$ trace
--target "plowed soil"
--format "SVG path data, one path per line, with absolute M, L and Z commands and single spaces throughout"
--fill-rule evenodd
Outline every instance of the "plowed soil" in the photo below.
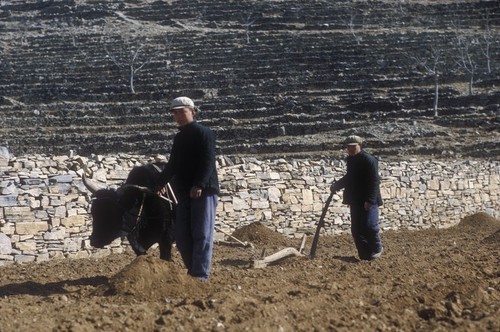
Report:
M 308 258 L 311 239 L 307 239 L 303 257 L 289 256 L 263 268 L 253 268 L 254 260 L 260 259 L 264 248 L 267 256 L 288 247 L 299 249 L 302 241 L 289 239 L 257 223 L 240 228 L 233 235 L 241 240 L 253 243 L 253 248 L 218 243 L 215 247 L 213 273 L 208 283 L 200 282 L 187 276 L 175 248 L 173 263 L 159 260 L 157 250 L 152 250 L 147 256 L 135 257 L 131 251 L 98 259 L 58 260 L 40 263 L 7 266 L 0 268 L 0 331 L 7 331 L 304 331 L 500 331 L 500 221 L 480 212 L 458 221 L 456 226 L 446 229 L 432 229 L 417 231 L 387 231 L 382 234 L 385 251 L 381 258 L 372 262 L 358 261 L 350 235 L 321 237 L 315 259 Z

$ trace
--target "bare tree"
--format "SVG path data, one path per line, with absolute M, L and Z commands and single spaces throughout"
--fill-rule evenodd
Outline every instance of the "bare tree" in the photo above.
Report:
M 172 51 L 174 43 L 173 44 L 173 39 L 168 36 L 167 36 L 164 38 L 166 50 L 166 58 L 167 56 L 166 63 L 166 69 L 169 70 L 172 64 Z
M 144 48 L 144 44 L 137 42 L 136 44 L 132 44 L 125 42 L 117 46 L 114 51 L 110 50 L 110 46 L 114 45 L 108 41 L 104 43 L 104 48 L 108 57 L 118 68 L 128 70 L 128 76 L 129 86 L 131 93 L 135 93 L 135 88 L 134 83 L 136 74 L 148 64 L 152 61 L 152 57 L 147 57 Z
M 63 20 L 63 21 L 67 26 L 63 28 L 67 31 L 67 32 L 70 38 L 71 38 L 71 42 L 73 47 L 77 47 L 77 37 L 80 29 L 79 29 L 77 20 L 73 18 L 69 17 Z
M 491 27 L 491 23 L 489 17 L 489 13 L 486 13 L 484 30 L 479 40 L 479 45 L 483 54 L 486 59 L 486 63 L 487 73 L 490 74 L 492 73 L 491 67 L 492 45 L 494 44 L 495 38 Z
M 440 73 L 441 69 L 445 64 L 443 53 L 441 50 L 433 46 L 425 52 L 422 56 L 412 54 L 408 54 L 408 57 L 412 62 L 417 69 L 417 70 L 422 71 L 429 75 L 433 77 L 434 85 L 434 101 L 433 106 L 434 116 L 438 116 L 439 85 L 439 81 Z
M 411 5 L 410 0 L 399 0 L 398 3 L 395 4 L 398 8 L 401 14 L 404 14 L 405 10 L 405 5 Z
M 263 4 L 258 4 L 258 2 L 248 1 L 239 1 L 240 6 L 241 10 L 240 16 L 241 15 L 240 23 L 244 29 L 246 37 L 246 43 L 249 44 L 250 42 L 250 29 L 258 19 L 262 17 L 262 9 L 265 5 L 265 1 Z
M 457 33 L 455 40 L 455 46 L 456 50 L 455 61 L 460 71 L 467 73 L 469 77 L 468 84 L 469 95 L 472 95 L 473 85 L 476 72 L 477 68 L 477 64 L 474 58 L 472 51 L 473 46 L 477 42 L 473 39 L 463 34 Z
M 256 20 L 253 16 L 255 15 L 253 14 L 255 13 L 252 12 L 248 13 L 242 14 L 242 19 L 241 23 L 245 30 L 247 44 L 251 43 L 250 42 L 250 27 L 254 24 Z
M 172 91 L 175 89 L 178 79 L 177 81 L 176 77 L 178 73 L 174 61 L 173 53 L 174 45 L 174 40 L 168 36 L 164 37 L 165 46 L 165 50 L 163 53 L 164 56 L 166 56 L 165 62 L 165 66 L 166 74 L 162 76 L 165 78 L 165 83 L 164 85 L 167 91 Z
M 353 36 L 358 45 L 361 43 L 362 39 L 362 37 L 358 36 L 356 32 L 356 25 L 355 21 L 356 17 L 356 14 L 352 13 L 351 13 L 349 17 L 344 19 L 343 20 L 344 25 L 347 27 Z M 363 21 L 362 27 L 364 26 L 364 22 Z

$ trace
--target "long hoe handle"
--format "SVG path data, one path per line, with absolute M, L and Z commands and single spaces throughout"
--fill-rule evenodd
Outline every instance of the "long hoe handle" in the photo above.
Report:
M 332 200 L 334 192 L 331 192 L 327 200 L 323 209 L 322 214 L 318 223 L 314 237 L 311 245 L 310 258 L 314 258 L 316 253 L 317 247 L 319 240 L 320 231 L 321 229 L 324 225 L 324 219 L 329 206 Z

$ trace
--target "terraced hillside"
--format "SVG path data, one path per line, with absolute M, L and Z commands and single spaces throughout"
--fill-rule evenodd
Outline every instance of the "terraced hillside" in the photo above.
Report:
M 167 153 L 176 129 L 166 109 L 171 98 L 181 95 L 191 96 L 201 107 L 200 121 L 216 130 L 220 154 L 339 154 L 342 137 L 355 132 L 367 138 L 369 147 L 386 156 L 429 155 L 439 156 L 498 157 L 500 136 L 500 7 L 497 1 L 331 1 L 260 1 L 186 0 L 180 1 L 54 0 L 0 1 L 0 143 L 15 154 L 38 153 L 60 154 L 73 150 L 82 155 L 111 152 Z M 436 86 L 439 90 L 437 113 L 434 107 Z

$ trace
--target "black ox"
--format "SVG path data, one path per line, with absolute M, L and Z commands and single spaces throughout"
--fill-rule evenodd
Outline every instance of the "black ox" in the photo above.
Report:
M 155 192 L 156 184 L 161 171 L 165 165 L 161 163 L 156 163 L 135 167 L 131 170 L 124 184 L 116 190 L 108 188 L 101 189 L 84 176 L 83 181 L 85 185 L 93 195 L 93 199 L 91 207 L 92 221 L 92 233 L 90 237 L 90 244 L 94 247 L 101 248 L 109 244 L 118 237 L 126 236 L 132 248 L 137 255 L 144 255 L 153 244 L 159 243 L 160 259 L 171 260 L 171 249 L 173 242 L 173 206 L 169 200 L 159 196 Z

